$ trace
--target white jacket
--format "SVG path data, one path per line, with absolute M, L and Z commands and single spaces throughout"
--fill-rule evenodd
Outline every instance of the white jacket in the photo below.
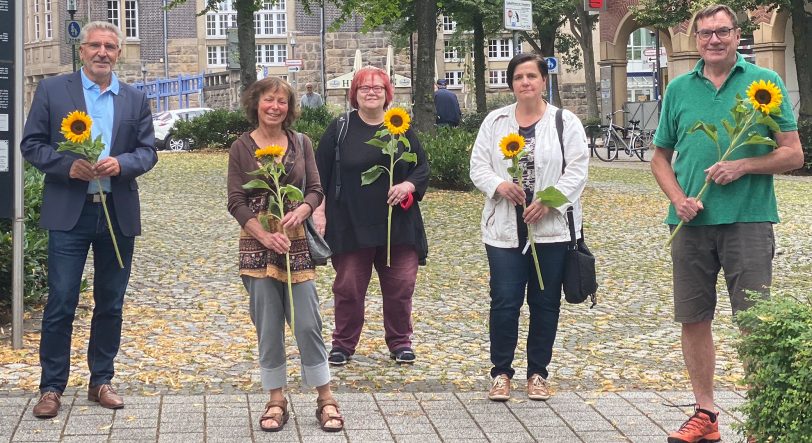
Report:
M 561 151 L 555 124 L 556 107 L 548 104 L 544 114 L 535 127 L 535 193 L 552 185 L 566 196 L 571 202 L 553 209 L 533 226 L 533 242 L 539 243 L 569 242 L 570 238 L 566 215 L 567 208 L 572 205 L 576 235 L 580 239 L 582 216 L 580 197 L 587 182 L 589 155 L 586 135 L 581 122 L 571 111 L 563 110 L 563 138 L 565 147 L 566 167 L 563 177 L 561 173 L 562 164 Z M 499 147 L 500 139 L 510 133 L 518 133 L 519 127 L 515 114 L 516 103 L 493 111 L 483 121 L 473 148 L 470 164 L 470 176 L 474 184 L 486 197 L 481 222 L 482 237 L 485 244 L 503 248 L 514 248 L 519 246 L 515 206 L 495 192 L 497 188 L 504 181 L 513 182 L 508 170 L 512 160 L 505 159 Z

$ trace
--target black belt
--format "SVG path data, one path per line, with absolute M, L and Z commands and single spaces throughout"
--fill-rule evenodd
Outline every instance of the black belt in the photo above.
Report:
M 87 194 L 86 197 L 86 202 L 89 203 L 97 203 L 97 204 L 102 202 L 101 195 L 97 193 L 93 194 Z M 104 197 L 109 198 L 109 194 Z

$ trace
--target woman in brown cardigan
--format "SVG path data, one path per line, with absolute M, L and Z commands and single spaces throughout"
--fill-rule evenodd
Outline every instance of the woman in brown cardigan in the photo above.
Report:
M 241 278 L 250 296 L 250 314 L 257 331 L 262 389 L 270 392 L 270 399 L 260 420 L 260 429 L 271 432 L 281 431 L 289 417 L 284 390 L 287 375 L 284 339 L 286 319 L 290 324 L 291 309 L 287 290 L 286 253 L 290 253 L 291 277 L 295 318 L 295 338 L 300 351 L 302 384 L 316 387 L 318 394 L 316 415 L 323 431 L 338 431 L 343 430 L 343 419 L 330 389 L 330 375 L 325 345 L 321 334 L 322 324 L 314 281 L 315 267 L 310 255 L 303 224 L 323 199 L 323 195 L 310 138 L 289 129 L 296 116 L 295 94 L 290 85 L 280 78 L 269 77 L 251 84 L 242 99 L 247 118 L 258 128 L 244 134 L 232 144 L 229 155 L 228 178 L 228 209 L 241 226 L 239 245 L 239 265 Z M 300 188 L 304 194 L 304 202 L 287 202 L 283 220 L 269 218 L 269 231 L 265 231 L 257 216 L 267 213 L 270 193 L 266 190 L 246 190 L 241 186 L 257 177 L 247 174 L 260 168 L 255 155 L 255 150 L 277 144 L 286 150 L 282 160 L 286 173 L 281 177 L 280 186 L 290 184 Z

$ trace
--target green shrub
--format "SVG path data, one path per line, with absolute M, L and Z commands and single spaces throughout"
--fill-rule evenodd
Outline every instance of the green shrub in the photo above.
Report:
M 47 293 L 48 232 L 38 228 L 42 201 L 43 174 L 27 163 L 25 167 L 24 190 L 25 209 L 24 216 L 25 227 L 24 242 L 24 299 L 26 305 L 39 302 Z M 13 263 L 12 236 L 12 224 L 10 220 L 0 219 L 0 311 L 8 309 L 11 303 L 12 284 L 11 279 Z
M 803 148 L 804 156 L 804 168 L 808 171 L 812 171 L 812 120 L 798 120 L 800 140 Z
M 319 142 L 326 128 L 335 117 L 326 106 L 315 108 L 302 108 L 300 117 L 293 123 L 293 129 L 299 132 L 306 134 L 312 140 L 314 148 L 317 148 Z
M 173 136 L 180 138 L 187 138 L 192 140 L 190 149 L 208 148 L 213 149 L 229 149 L 232 143 L 243 133 L 252 129 L 252 126 L 245 117 L 243 111 L 230 111 L 222 109 L 212 111 L 202 115 L 190 121 L 181 120 L 176 123 Z
M 471 112 L 469 113 L 463 113 L 459 127 L 459 128 L 463 130 L 474 134 L 478 132 L 480 127 L 488 112 Z
M 812 352 L 812 304 L 784 297 L 777 297 L 756 304 L 753 308 L 739 313 L 737 318 L 743 330 L 749 332 L 741 338 L 738 348 L 742 361 L 747 362 L 745 382 L 750 386 L 746 402 L 740 409 L 747 415 L 743 425 L 744 431 L 760 442 L 812 442 Z
M 461 128 L 438 127 L 435 134 L 422 133 L 418 135 L 424 150 L 426 151 L 430 168 L 430 184 L 435 187 L 443 189 L 460 190 L 469 190 L 473 188 L 469 175 L 469 166 L 471 150 L 477 132 L 471 132 Z

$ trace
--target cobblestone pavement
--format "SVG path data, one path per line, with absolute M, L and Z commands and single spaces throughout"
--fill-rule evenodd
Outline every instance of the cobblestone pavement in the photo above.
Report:
M 120 392 L 171 402 L 175 395 L 260 393 L 254 332 L 248 316 L 248 302 L 236 270 L 238 225 L 226 211 L 225 154 L 162 153 L 157 167 L 140 180 L 143 209 L 144 236 L 138 238 L 132 278 L 125 305 L 122 347 L 117 359 L 115 383 Z M 663 219 L 667 205 L 645 164 L 635 161 L 607 163 L 593 162 L 584 198 L 587 242 L 598 258 L 599 304 L 592 310 L 583 305 L 562 305 L 560 327 L 550 368 L 552 385 L 567 399 L 583 391 L 621 394 L 638 390 L 662 392 L 688 389 L 680 348 L 678 326 L 671 319 L 670 262 Z M 422 204 L 429 238 L 429 265 L 420 268 L 414 302 L 414 344 L 418 363 L 402 368 L 390 360 L 383 336 L 380 291 L 374 278 L 369 288 L 365 329 L 356 355 L 348 365 L 333 370 L 334 384 L 340 395 L 352 394 L 382 404 L 381 392 L 435 393 L 461 401 L 481 396 L 488 384 L 488 267 L 478 230 L 483 197 L 478 193 L 431 191 Z M 808 228 L 812 223 L 812 182 L 778 179 L 777 187 L 782 223 L 776 226 L 778 253 L 775 260 L 774 292 L 806 298 L 812 291 L 812 237 Z M 40 308 L 27 313 L 24 350 L 11 351 L 7 335 L 0 343 L 0 391 L 17 406 L 0 406 L 6 415 L 18 414 L 38 385 L 39 371 L 37 356 Z M 737 332 L 732 323 L 726 292 L 721 284 L 715 331 L 717 342 L 717 387 L 727 390 L 741 384 L 742 371 L 734 347 Z M 85 357 L 92 300 L 86 293 L 81 300 L 74 328 L 72 369 L 69 386 L 81 389 L 88 379 Z M 332 268 L 320 268 L 317 280 L 328 347 L 333 324 L 331 293 Z M 288 343 L 290 392 L 300 394 L 298 352 L 291 339 Z M 517 379 L 525 378 L 526 311 L 516 357 Z M 523 405 L 510 403 L 508 409 L 521 409 Z M 92 269 L 88 266 L 86 278 L 92 280 Z M 308 413 L 306 427 L 313 427 Z
M 667 392 L 633 391 L 617 393 L 562 393 L 545 402 L 528 401 L 519 390 L 514 389 L 514 399 L 505 403 L 490 402 L 479 392 L 370 393 L 348 393 L 337 396 L 346 422 L 344 432 L 326 434 L 319 429 L 314 415 L 315 407 L 314 395 L 289 395 L 291 418 L 280 433 L 264 433 L 257 426 L 267 398 L 259 394 L 129 396 L 125 409 L 111 411 L 89 402 L 81 395 L 64 397 L 62 412 L 57 418 L 48 420 L 35 419 L 30 412 L 37 399 L 28 397 L 0 397 L 0 441 L 81 442 L 236 442 L 420 442 L 590 442 L 663 442 L 667 433 L 679 427 L 687 416 L 682 410 L 668 405 L 689 399 L 686 392 Z M 744 400 L 738 392 L 726 390 L 717 393 L 717 409 L 720 413 L 720 430 L 725 442 L 743 441 L 730 426 L 742 418 L 734 409 Z

